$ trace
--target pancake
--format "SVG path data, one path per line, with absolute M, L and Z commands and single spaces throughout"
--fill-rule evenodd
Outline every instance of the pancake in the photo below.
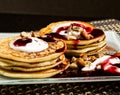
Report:
M 56 62 L 56 63 L 48 66 L 40 67 L 28 67 L 30 68 L 25 67 L 21 67 L 17 66 L 19 67 L 15 66 L 0 66 L 0 68 L 7 70 L 20 71 L 28 72 L 37 71 L 48 69 L 49 69 L 56 66 L 60 64 L 62 62 Z
M 7 70 L 17 71 L 30 72 L 43 70 L 52 68 L 60 64 L 66 60 L 64 55 L 62 55 L 60 59 L 53 64 L 44 66 L 33 67 L 29 67 L 17 66 L 11 66 L 13 65 L 9 66 L 10 65 L 4 62 L 0 62 L 0 68 Z M 1 65 L 1 63 L 2 63 L 2 64 Z
M 58 22 L 52 23 L 41 29 L 40 28 L 39 35 L 41 36 L 45 35 L 50 36 L 57 39 L 61 39 L 66 43 L 67 47 L 67 49 L 65 53 L 68 55 L 68 54 L 73 55 L 71 56 L 77 55 L 81 53 L 86 53 L 91 52 L 90 54 L 92 54 L 91 50 L 92 51 L 96 51 L 99 50 L 99 51 L 106 46 L 106 40 L 105 42 L 106 37 L 104 32 L 102 30 L 95 27 L 89 23 L 85 22 L 77 21 L 62 21 Z
M 83 49 L 91 47 L 96 47 L 102 44 L 106 44 L 106 41 L 104 40 L 100 42 L 96 42 L 92 44 L 84 45 L 69 45 L 71 44 L 67 45 L 68 50 L 69 49 Z
M 0 58 L 0 65 L 3 66 L 14 66 L 27 67 L 34 67 L 45 66 L 53 64 L 58 60 L 60 59 L 56 59 L 50 60 L 46 62 L 39 62 L 31 63 L 25 62 L 15 61 L 3 58 Z
M 44 28 L 40 29 L 39 34 L 41 36 L 47 34 L 54 35 L 52 36 L 60 39 L 62 39 L 68 44 L 75 44 L 76 42 L 73 40 L 71 39 L 67 40 L 69 39 L 65 39 L 65 38 L 62 34 L 61 36 L 63 37 L 58 37 L 60 36 L 53 34 L 57 32 L 58 35 L 59 33 L 57 31 L 59 28 L 64 27 L 70 26 L 72 23 L 76 23 L 82 25 L 80 26 L 84 25 L 84 27 L 90 28 L 88 32 L 90 32 L 87 34 L 91 34 L 94 38 L 88 40 L 84 39 L 77 39 L 77 42 L 78 45 L 84 45 L 94 43 L 94 42 L 103 40 L 105 37 L 105 36 L 104 32 L 100 29 L 95 28 L 94 26 L 86 22 L 76 21 L 62 21 L 58 22 L 52 23 L 48 25 Z
M 89 48 L 89 51 L 83 50 L 84 51 L 74 50 L 68 50 L 66 51 L 66 55 L 70 57 L 71 56 L 77 56 L 77 57 L 81 55 L 79 54 L 83 54 L 86 53 L 88 55 L 92 55 L 96 54 L 100 52 L 107 47 L 106 46 L 106 45 L 103 46 L 99 48 L 94 49 L 96 48 Z M 90 51 L 90 49 L 91 49 L 91 50 Z M 104 50 L 104 52 L 105 52 L 105 51 Z
M 13 66 L 26 67 L 42 67 L 54 64 L 59 61 L 64 60 L 65 60 L 65 56 L 63 55 L 59 56 L 61 57 L 55 59 L 44 62 L 37 62 L 33 63 L 23 62 L 11 60 L 2 58 L 0 58 L 0 66 Z
M 73 45 L 77 43 L 77 45 L 87 45 L 97 42 L 101 42 L 104 38 L 105 40 L 105 35 L 101 35 L 94 38 L 95 39 L 85 40 L 76 40 L 78 41 L 74 40 L 76 41 L 72 40 L 64 40 L 66 44 L 70 45 L 68 44 L 72 45 L 71 44 Z
M 69 67 L 69 63 L 70 62 L 66 61 L 59 66 L 60 67 L 56 67 L 49 69 L 40 71 L 32 72 L 22 72 L 18 71 L 20 72 L 15 71 L 2 69 L 0 67 L 0 74 L 7 77 L 14 78 L 33 78 L 31 79 L 36 78 L 46 78 L 51 77 L 55 75 L 60 73 L 61 72 L 65 70 Z
M 0 50 L 0 57 L 3 58 L 4 58 L 17 61 L 26 62 L 42 62 L 54 59 L 58 57 L 63 54 L 66 49 L 66 45 L 65 44 L 62 40 L 58 40 L 54 42 L 48 42 L 49 46 L 48 48 L 42 51 L 38 52 L 28 53 L 20 51 L 15 50 L 11 48 L 10 47 L 9 45 L 10 41 L 11 41 L 18 38 L 19 37 L 12 37 L 8 38 L 2 39 L 0 41 L 0 47 L 1 45 Z
M 101 48 L 107 45 L 105 44 L 107 43 L 103 43 L 103 44 L 93 47 L 91 47 L 80 49 L 76 50 L 74 49 L 70 49 L 70 51 L 68 48 L 66 52 L 78 53 L 81 54 L 79 53 L 84 53 L 97 49 Z
M 61 26 L 65 26 L 66 24 L 67 23 L 76 22 L 86 26 L 88 26 L 92 28 L 94 28 L 94 26 L 86 22 L 78 21 L 58 21 L 60 22 L 55 22 L 51 23 L 45 27 L 41 29 L 40 28 L 39 34 L 40 36 L 44 36 L 43 35 L 51 33 L 53 31 L 53 27 L 54 29 L 57 25 L 58 28 L 59 24 Z
M 66 46 L 65 42 L 62 40 L 57 39 L 49 40 L 45 40 L 49 38 L 45 37 L 35 37 L 32 32 L 31 35 L 30 35 L 26 33 L 23 33 L 18 36 L 1 39 L 0 42 L 0 46 L 1 44 L 0 51 L 0 75 L 1 75 L 13 78 L 43 78 L 50 77 L 59 73 L 65 70 L 69 67 L 69 61 L 65 58 L 64 53 L 65 52 L 67 47 Z M 22 35 L 25 34 L 27 35 Z

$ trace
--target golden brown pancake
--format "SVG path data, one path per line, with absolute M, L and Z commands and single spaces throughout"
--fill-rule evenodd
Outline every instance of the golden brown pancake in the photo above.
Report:
M 69 67 L 69 63 L 70 62 L 66 61 L 59 66 L 60 67 L 55 67 L 53 68 L 40 71 L 32 72 L 22 72 L 18 71 L 20 72 L 16 71 L 1 69 L 0 67 L 0 74 L 7 77 L 14 78 L 33 78 L 31 79 L 36 78 L 46 78 L 51 77 L 55 75 L 60 73 L 61 72 L 65 70 Z
M 83 49 L 91 47 L 97 47 L 102 44 L 106 44 L 106 41 L 104 40 L 100 42 L 91 43 L 93 44 L 83 45 L 76 45 L 68 44 L 67 47 L 69 49 L 77 49 L 75 50 L 79 49 Z
M 102 44 L 95 46 L 88 47 L 84 48 L 76 49 L 67 49 L 66 53 L 67 52 L 69 51 L 70 52 L 74 52 L 78 53 L 76 52 L 80 53 L 84 53 L 88 52 L 92 50 L 98 49 L 103 47 L 107 44 L 106 43 L 102 43 Z
M 94 48 L 88 48 L 88 49 L 91 49 L 91 50 L 87 51 L 86 50 L 80 51 L 79 50 L 67 50 L 66 53 L 67 56 L 73 56 L 74 55 L 74 56 L 80 56 L 80 54 L 83 54 L 86 53 L 87 55 L 93 55 L 98 53 L 101 52 L 103 49 L 105 49 L 106 45 L 103 46 L 99 48 L 94 49 Z M 93 50 L 92 50 L 93 49 Z
M 11 48 L 10 43 L 12 41 L 17 39 L 20 39 L 20 43 L 18 44 L 21 44 L 26 43 L 26 39 L 29 39 L 29 37 L 19 36 L 15 36 L 17 37 L 12 37 L 1 39 L 0 42 L 1 47 L 0 48 L 0 73 L 1 75 L 13 78 L 43 78 L 50 77 L 59 73 L 65 70 L 69 67 L 69 61 L 65 58 L 64 53 L 66 50 L 66 45 L 64 41 L 62 40 L 51 39 L 47 40 L 49 38 L 45 37 L 41 38 L 41 37 L 37 40 L 35 40 L 36 42 L 40 40 L 39 39 L 44 40 L 47 44 L 48 42 L 48 47 L 42 50 L 42 51 L 33 52 L 29 52 L 13 49 L 15 48 Z M 22 42 L 21 40 L 22 38 Z M 40 43 L 39 45 L 41 45 Z
M 104 32 L 100 29 L 95 28 L 94 26 L 89 23 L 85 22 L 77 21 L 61 21 L 59 22 L 52 23 L 41 29 L 40 28 L 39 35 L 41 36 L 45 35 L 49 35 L 55 38 L 64 40 L 64 42 L 65 42 L 67 46 L 67 50 L 66 53 L 72 55 L 79 55 L 81 53 L 86 53 L 91 52 L 91 55 L 93 51 L 102 50 L 106 45 L 105 37 L 106 37 Z M 63 33 L 67 33 L 65 34 L 60 34 L 64 32 L 63 31 L 66 31 Z M 66 35 L 67 35 L 70 34 L 67 38 Z M 76 36 L 76 35 L 78 32 L 79 34 Z M 74 38 L 76 37 L 76 39 Z
M 50 60 L 46 62 L 36 62 L 32 63 L 24 62 L 16 61 L 3 58 L 0 58 L 0 66 L 14 66 L 27 67 L 39 67 L 44 66 L 51 65 L 55 63 L 56 63 L 57 60 L 60 60 L 58 59 L 56 59 Z
M 40 36 L 44 36 L 43 35 L 51 33 L 51 32 L 55 26 L 59 26 L 58 25 L 67 23 L 72 22 L 77 22 L 83 25 L 88 26 L 92 28 L 94 28 L 94 26 L 86 22 L 78 21 L 58 21 L 60 22 L 55 22 L 51 23 L 45 27 L 41 29 L 40 28 L 39 34 Z
M 63 55 L 60 56 L 60 57 L 52 60 L 41 62 L 27 63 L 29 62 L 23 62 L 12 60 L 7 59 L 3 58 L 0 58 L 0 66 L 13 66 L 26 67 L 42 67 L 51 65 L 56 63 L 57 62 L 62 61 L 60 60 L 65 60 L 65 56 Z
M 19 61 L 24 62 L 41 62 L 51 60 L 56 58 L 63 54 L 66 49 L 66 45 L 65 44 L 62 40 L 58 40 L 54 42 L 48 42 L 49 46 L 48 48 L 42 51 L 38 52 L 28 53 L 20 51 L 15 50 L 11 48 L 10 47 L 9 45 L 10 41 L 11 41 L 17 38 L 18 37 L 11 37 L 9 38 L 1 39 L 0 42 L 0 47 L 1 45 L 0 50 L 0 56 L 1 58 L 5 58 L 7 59 Z M 60 50 L 62 51 L 59 51 Z
M 43 66 L 31 67 L 27 67 L 23 65 L 24 66 L 18 66 L 20 65 L 16 66 L 11 64 L 10 66 L 9 63 L 1 62 L 0 63 L 0 68 L 7 70 L 18 71 L 30 72 L 34 71 L 38 71 L 52 68 L 60 64 L 65 61 L 66 61 L 65 56 L 63 55 L 61 55 L 61 58 L 59 60 L 55 61 L 55 63 L 49 65 Z M 16 62 L 16 64 L 17 64 L 17 63 Z M 19 62 L 19 64 L 20 64 L 20 63 Z

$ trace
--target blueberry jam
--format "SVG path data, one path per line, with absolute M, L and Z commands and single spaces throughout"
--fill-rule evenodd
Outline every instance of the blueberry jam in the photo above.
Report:
M 22 39 L 18 39 L 14 42 L 14 46 L 27 46 L 25 45 L 32 42 L 32 39 L 30 38 L 22 38 L 24 39 L 20 38 Z

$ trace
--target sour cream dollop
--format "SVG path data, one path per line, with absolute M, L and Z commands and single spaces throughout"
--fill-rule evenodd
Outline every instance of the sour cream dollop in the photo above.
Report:
M 48 43 L 41 39 L 39 39 L 34 37 L 30 37 L 26 39 L 19 38 L 14 40 L 9 43 L 11 44 L 9 44 L 12 49 L 21 51 L 30 53 L 33 52 L 38 52 L 44 50 L 48 48 Z

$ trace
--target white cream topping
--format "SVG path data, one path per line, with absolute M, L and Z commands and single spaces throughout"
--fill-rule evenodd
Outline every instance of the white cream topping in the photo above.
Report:
M 59 33 L 59 34 L 64 36 L 68 39 L 75 39 L 73 40 L 77 39 L 77 38 L 80 34 L 80 32 L 76 31 L 72 31 L 66 32 L 66 30 L 64 30 Z M 75 23 L 80 24 L 80 23 L 73 21 L 74 22 L 69 22 L 61 24 L 59 24 L 53 27 L 52 33 L 53 32 L 54 33 L 61 27 L 69 26 L 73 23 Z M 85 31 L 85 29 L 81 28 L 80 27 L 81 31 Z
M 40 39 L 33 37 L 28 37 L 33 40 L 29 43 L 28 43 L 24 46 L 15 46 L 14 43 L 16 40 L 19 40 L 17 39 L 10 42 L 10 44 L 9 44 L 12 49 L 21 51 L 30 53 L 33 52 L 38 52 L 44 50 L 48 48 L 48 43 L 44 41 L 41 39 Z
M 91 62 L 90 66 L 86 66 L 82 68 L 82 71 L 94 71 L 95 69 L 95 67 L 96 69 L 98 65 L 99 66 L 106 60 L 109 59 L 109 61 L 109 62 L 113 64 L 117 64 L 120 63 L 120 59 L 117 57 L 110 59 L 109 58 L 112 56 L 106 55 L 104 56 L 100 58 L 99 58 L 92 63 Z M 106 69 L 110 66 L 109 65 L 105 67 Z M 99 69 L 101 69 L 100 67 Z
M 66 33 L 66 31 L 61 31 L 59 34 L 64 36 L 68 39 L 75 39 L 73 40 L 77 39 L 77 38 L 80 34 L 80 32 L 76 31 L 70 31 Z
M 54 34 L 58 29 L 58 28 L 62 27 L 69 26 L 73 23 L 77 23 L 80 24 L 78 22 L 72 21 L 71 22 L 67 22 L 62 24 L 59 24 L 55 26 L 53 26 L 52 31 Z

